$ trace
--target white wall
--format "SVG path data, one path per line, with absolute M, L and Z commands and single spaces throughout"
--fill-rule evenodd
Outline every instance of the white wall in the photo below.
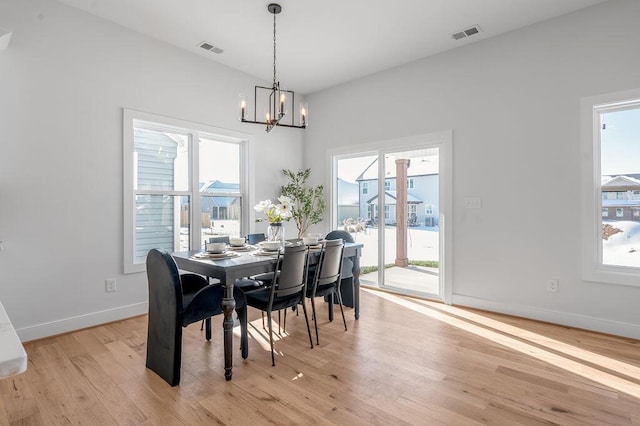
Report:
M 305 136 L 305 165 L 313 165 L 331 149 L 452 129 L 454 136 L 453 302 L 622 335 L 640 337 L 640 288 L 582 281 L 580 273 L 581 235 L 580 231 L 581 201 L 580 98 L 640 87 L 640 51 L 637 33 L 640 5 L 636 0 L 612 1 L 403 66 L 309 96 L 312 122 Z M 464 210 L 463 198 L 482 196 L 482 210 Z M 316 182 L 328 183 L 328 171 L 316 166 L 312 176 Z M 559 293 L 546 292 L 546 279 L 559 279 Z
M 266 135 L 262 126 L 238 123 L 238 93 L 251 93 L 253 86 L 264 82 L 52 1 L 38 0 L 1 0 L 0 5 L 0 27 L 13 30 L 11 45 L 0 56 L 0 235 L 4 248 L 0 255 L 0 298 L 21 338 L 27 340 L 146 312 L 147 286 L 145 274 L 123 275 L 122 148 L 122 111 L 124 107 L 248 133 L 255 173 L 250 174 L 250 207 L 258 200 L 276 196 L 283 182 L 281 168 L 298 168 L 303 164 L 302 130 L 278 129 Z M 104 279 L 117 278 L 118 292 L 105 294 Z

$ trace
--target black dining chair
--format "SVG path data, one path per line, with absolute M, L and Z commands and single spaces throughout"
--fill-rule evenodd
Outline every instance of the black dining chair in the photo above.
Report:
M 341 294 L 344 296 L 343 301 L 347 306 L 352 307 L 354 306 L 354 281 L 353 270 L 355 261 L 354 257 L 343 258 L 343 262 L 341 272 L 341 283 L 340 281 Z M 346 243 L 354 243 L 355 241 L 353 237 L 349 232 L 342 230 L 335 230 L 328 233 L 325 238 L 328 240 L 341 239 Z
M 342 239 L 335 240 L 326 240 L 322 245 L 318 263 L 313 274 L 309 277 L 311 281 L 307 286 L 306 296 L 311 300 L 312 308 L 312 314 L 314 322 L 316 337 L 316 343 L 319 344 L 318 328 L 317 324 L 318 320 L 315 305 L 315 297 L 332 297 L 336 294 L 342 316 L 345 329 L 347 332 L 347 326 L 345 317 L 343 307 L 340 285 L 341 270 L 343 265 L 343 256 L 344 244 Z
M 304 303 L 307 285 L 307 259 L 308 249 L 304 246 L 286 246 L 283 253 L 279 253 L 274 270 L 274 279 L 268 286 L 245 294 L 248 305 L 267 313 L 268 328 L 272 362 L 272 366 L 275 366 L 272 317 L 272 312 L 277 311 L 302 304 L 311 347 L 313 349 L 313 345 L 306 307 Z M 245 338 L 243 342 L 249 340 Z
M 222 303 L 224 288 L 220 285 L 210 285 L 202 276 L 188 273 L 180 275 L 175 261 L 166 250 L 151 249 L 147 256 L 146 265 L 148 281 L 149 298 L 146 367 L 155 372 L 172 386 L 178 385 L 180 381 L 182 342 L 182 328 L 192 323 L 203 320 L 206 324 L 206 339 L 211 340 L 211 316 L 223 314 Z M 234 298 L 242 332 L 241 347 L 243 359 L 247 358 L 248 352 L 247 333 L 246 300 L 243 292 L 239 289 L 234 288 Z

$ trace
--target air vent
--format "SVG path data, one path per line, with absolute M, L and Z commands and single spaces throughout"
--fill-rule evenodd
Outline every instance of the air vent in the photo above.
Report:
M 209 43 L 205 42 L 201 42 L 198 46 L 199 47 L 206 50 L 214 53 L 219 54 L 223 53 L 224 50 L 218 47 L 214 46 Z
M 454 33 L 450 36 L 455 40 L 459 40 L 477 34 L 482 31 L 478 25 L 474 26 L 466 29 L 459 32 Z

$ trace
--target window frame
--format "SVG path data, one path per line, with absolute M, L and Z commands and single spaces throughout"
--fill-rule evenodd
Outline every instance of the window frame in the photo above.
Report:
M 249 140 L 248 135 L 241 133 L 202 124 L 135 110 L 123 108 L 123 269 L 125 274 L 144 272 L 146 268 L 146 259 L 135 258 L 136 195 L 146 191 L 134 190 L 135 171 L 134 158 L 134 126 L 138 123 L 143 123 L 142 128 L 159 131 L 171 131 L 188 134 L 189 154 L 188 165 L 189 169 L 188 186 L 187 191 L 171 190 L 154 192 L 179 196 L 188 196 L 190 200 L 190 226 L 189 244 L 190 248 L 201 246 L 201 226 L 200 209 L 201 203 L 199 187 L 199 137 L 214 138 L 218 141 L 239 144 L 240 165 L 239 176 L 240 183 L 239 195 L 241 199 L 241 217 L 240 226 L 241 230 L 249 230 L 248 190 L 248 178 L 247 173 Z
M 581 136 L 582 182 L 582 280 L 638 287 L 640 283 L 640 267 L 609 265 L 603 263 L 602 248 L 602 203 L 600 146 L 601 114 L 611 112 L 640 108 L 640 88 L 626 91 L 588 97 L 581 99 Z

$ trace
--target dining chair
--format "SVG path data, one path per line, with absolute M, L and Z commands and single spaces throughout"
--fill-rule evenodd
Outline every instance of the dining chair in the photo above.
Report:
M 272 366 L 275 366 L 272 318 L 272 311 L 277 311 L 302 304 L 311 348 L 313 345 L 307 312 L 304 300 L 306 294 L 307 282 L 306 278 L 307 272 L 307 260 L 308 250 L 306 246 L 286 246 L 283 254 L 279 252 L 274 269 L 274 279 L 269 286 L 245 294 L 247 305 L 266 312 L 272 361 Z
M 355 261 L 355 257 L 349 257 L 347 258 L 343 258 L 341 273 L 341 279 L 340 284 L 341 290 L 341 294 L 344 295 L 343 302 L 345 302 L 347 306 L 353 307 L 354 303 L 354 281 L 353 270 Z M 355 241 L 353 237 L 349 232 L 342 230 L 336 230 L 329 232 L 324 239 L 330 240 L 337 239 L 341 239 L 346 243 L 354 243 Z
M 264 233 L 255 233 L 253 234 L 248 234 L 247 236 L 248 244 L 253 245 L 265 240 L 265 238 L 266 238 Z
M 210 285 L 205 278 L 199 275 L 188 273 L 180 275 L 175 261 L 166 250 L 151 249 L 147 255 L 146 266 L 148 281 L 149 298 L 146 367 L 155 372 L 172 386 L 178 385 L 180 381 L 182 342 L 182 328 L 192 323 L 203 320 L 206 324 L 206 338 L 208 342 L 211 338 L 211 317 L 224 313 L 222 307 L 224 292 L 222 285 Z M 246 305 L 244 293 L 239 289 L 233 289 L 236 308 L 242 331 L 241 348 L 244 360 L 248 355 Z
M 340 280 L 343 261 L 343 256 L 344 244 L 342 239 L 336 239 L 334 240 L 326 240 L 322 245 L 318 263 L 311 278 L 311 284 L 307 286 L 306 296 L 311 300 L 312 308 L 312 315 L 314 322 L 316 337 L 316 344 L 319 344 L 319 339 L 317 322 L 318 322 L 315 304 L 315 297 L 331 297 L 335 294 L 339 303 L 345 329 L 347 332 L 347 327 L 343 307 L 340 286 Z
M 227 235 L 228 236 L 210 237 L 208 242 L 211 243 L 226 243 L 228 246 L 230 243 L 229 236 Z

